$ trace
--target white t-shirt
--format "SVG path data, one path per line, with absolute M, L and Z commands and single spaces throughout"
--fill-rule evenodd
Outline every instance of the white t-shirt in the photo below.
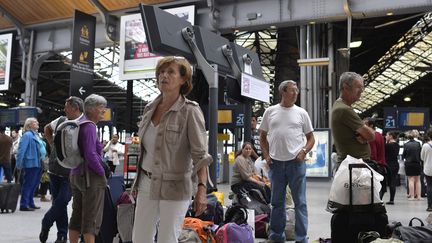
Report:
M 276 105 L 269 107 L 264 113 L 262 121 L 259 129 L 267 132 L 267 138 L 269 145 L 269 153 L 271 158 L 276 160 L 285 161 L 294 159 L 304 146 L 306 142 L 305 134 L 312 132 L 313 128 L 308 113 L 302 108 L 295 105 L 291 107 L 284 107 L 277 103 Z
M 154 158 L 155 144 L 157 132 L 157 127 L 159 126 L 154 126 L 153 122 L 150 122 L 150 123 L 147 128 L 143 135 L 144 139 L 142 139 L 142 144 L 145 149 L 146 152 L 142 163 L 141 168 L 149 172 L 152 172 L 151 169 L 154 163 Z
M 424 162 L 424 167 L 423 171 L 425 175 L 430 176 L 432 176 L 432 142 L 428 142 L 423 144 L 421 152 L 421 160 L 425 161 Z

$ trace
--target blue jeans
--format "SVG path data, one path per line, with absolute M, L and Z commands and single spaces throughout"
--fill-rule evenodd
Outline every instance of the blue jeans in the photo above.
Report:
M 270 216 L 270 230 L 269 239 L 276 241 L 285 241 L 286 211 L 285 203 L 286 195 L 286 186 L 289 185 L 295 205 L 295 240 L 304 243 L 308 243 L 307 234 L 308 220 L 306 200 L 306 167 L 305 163 L 294 160 L 284 161 L 273 160 L 273 164 L 270 165 L 269 175 L 272 185 L 271 202 L 272 208 Z
M 40 167 L 33 167 L 31 168 L 24 168 L 22 169 L 24 176 L 21 191 L 20 207 L 22 208 L 35 207 L 34 198 L 34 194 L 40 182 L 41 175 L 41 171 L 42 171 Z
M 55 221 L 57 228 L 58 232 L 57 235 L 58 237 L 62 236 L 67 238 L 68 228 L 68 219 L 67 206 L 72 196 L 71 188 L 70 187 L 69 178 L 59 176 L 49 173 L 50 181 L 50 188 L 52 196 L 52 205 L 48 211 L 47 211 L 42 220 L 42 228 L 48 230 L 52 227 Z

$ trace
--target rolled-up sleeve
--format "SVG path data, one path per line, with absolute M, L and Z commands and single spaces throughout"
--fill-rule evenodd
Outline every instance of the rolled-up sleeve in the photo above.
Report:
M 200 169 L 204 167 L 209 165 L 213 161 L 212 157 L 208 154 L 207 135 L 205 128 L 205 123 L 203 115 L 201 110 L 198 106 L 194 106 L 190 109 L 190 113 L 187 121 L 188 131 L 187 131 L 190 147 L 191 155 L 193 162 L 193 175 Z
M 88 168 L 92 170 L 100 176 L 104 176 L 104 170 L 101 164 L 102 158 L 100 152 L 102 151 L 97 151 L 96 142 L 97 144 L 96 126 L 92 123 L 81 124 L 80 128 L 78 144 L 81 154 L 87 163 L 88 164 Z

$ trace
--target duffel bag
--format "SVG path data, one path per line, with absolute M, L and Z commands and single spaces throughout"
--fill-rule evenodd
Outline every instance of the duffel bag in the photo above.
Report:
M 432 226 L 430 225 L 425 226 L 422 220 L 416 217 L 415 217 L 410 220 L 409 225 L 410 226 L 403 226 L 401 225 L 395 228 L 392 234 L 392 238 L 400 239 L 404 242 L 411 243 L 430 243 L 432 239 Z M 413 226 L 413 221 L 416 220 L 420 222 L 420 226 Z

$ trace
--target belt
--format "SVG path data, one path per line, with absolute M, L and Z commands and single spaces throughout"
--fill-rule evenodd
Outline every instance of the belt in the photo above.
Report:
M 152 173 L 147 171 L 143 169 L 141 169 L 144 175 L 145 175 L 150 178 L 151 178 L 152 174 Z

